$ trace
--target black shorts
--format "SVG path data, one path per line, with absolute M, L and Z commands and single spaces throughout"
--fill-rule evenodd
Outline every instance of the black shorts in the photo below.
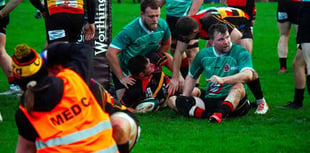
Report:
M 251 22 L 248 21 L 251 21 L 246 18 L 242 17 L 243 18 L 239 17 L 226 17 L 225 20 L 231 23 L 236 26 L 236 27 L 243 35 L 241 39 L 250 38 L 251 38 L 252 40 L 253 36 L 251 29 Z
M 6 34 L 6 28 L 9 23 L 9 15 L 6 16 L 2 18 L 0 16 L 0 33 Z M 0 9 L 1 10 L 4 6 L 1 6 Z
M 301 4 L 301 2 L 297 2 L 288 0 L 278 0 L 277 17 L 277 21 L 281 23 L 286 22 L 290 22 L 294 24 L 298 24 L 297 23 L 298 8 L 299 8 Z
M 205 105 L 205 110 L 208 114 L 208 116 L 211 116 L 214 112 L 218 112 L 221 105 L 224 101 L 226 97 L 222 97 L 224 98 L 201 98 L 203 101 Z M 235 110 L 228 115 L 232 117 L 238 116 L 242 116 L 246 114 L 247 114 L 250 109 L 250 104 L 246 95 L 244 98 L 240 100 L 239 104 Z M 186 97 L 186 101 L 191 102 L 193 102 L 195 99 L 191 97 Z M 182 107 L 182 105 L 180 105 L 176 104 L 177 109 L 179 110 L 182 109 L 178 107 Z
M 222 97 L 224 98 L 211 98 L 203 99 L 204 103 L 205 103 L 205 107 L 208 113 L 209 111 L 211 116 L 214 112 L 216 112 L 220 111 L 218 109 L 221 105 L 225 99 L 227 97 Z M 246 95 L 243 99 L 241 99 L 237 107 L 234 111 L 229 114 L 230 117 L 241 116 L 247 114 L 250 109 L 250 104 Z
M 299 9 L 298 14 L 298 26 L 297 39 L 296 39 L 298 44 L 301 43 L 309 43 L 310 41 L 310 21 L 309 23 L 310 15 L 310 2 L 304 2 Z
M 52 15 L 48 15 L 45 17 L 45 21 L 46 31 L 48 43 L 51 43 L 56 41 L 60 41 L 77 42 L 80 36 L 84 22 L 84 15 L 82 14 L 77 14 L 61 13 L 57 13 Z
M 240 29 L 238 29 L 243 35 L 241 39 L 245 39 L 250 38 L 248 39 L 253 39 L 253 36 L 250 26 L 245 25 L 245 27 Z

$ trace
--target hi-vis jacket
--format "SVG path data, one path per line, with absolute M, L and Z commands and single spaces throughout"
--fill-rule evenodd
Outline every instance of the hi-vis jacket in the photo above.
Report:
M 94 152 L 113 153 L 118 152 L 117 146 L 112 136 L 112 128 L 108 114 L 104 112 L 101 108 L 87 85 L 77 73 L 72 70 L 66 68 L 57 74 L 57 77 L 63 80 L 64 86 L 63 96 L 61 100 L 51 112 L 40 112 L 32 111 L 31 115 L 29 115 L 25 108 L 20 104 L 20 108 L 36 130 L 39 136 L 35 141 L 36 147 L 38 153 L 48 153 L 59 152 L 63 153 L 80 152 Z

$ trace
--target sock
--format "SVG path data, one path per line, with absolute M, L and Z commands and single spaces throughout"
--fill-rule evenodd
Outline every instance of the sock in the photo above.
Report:
M 285 68 L 286 70 L 287 66 L 287 61 L 286 63 L 287 58 L 279 58 L 280 65 L 280 69 L 283 68 Z
M 306 89 L 296 89 L 295 87 L 294 100 L 293 102 L 298 105 L 302 105 L 301 106 L 303 105 L 304 95 L 304 90 Z
M 122 153 L 129 153 L 130 152 L 129 149 L 129 143 L 128 142 L 124 144 L 117 144 L 119 152 Z
M 193 113 L 194 117 L 203 119 L 207 119 L 213 114 L 209 114 L 211 113 L 201 108 L 197 107 L 196 107 L 194 111 L 194 115 Z
M 263 97 L 263 95 L 261 87 L 259 78 L 256 79 L 248 83 L 247 84 L 254 96 L 257 100 L 260 99 L 264 98 Z
M 6 78 L 8 79 L 8 83 L 11 84 L 15 83 L 14 82 L 14 77 L 13 76 Z
M 233 113 L 233 106 L 230 102 L 226 101 L 224 101 L 221 105 L 220 112 L 222 113 L 223 117 L 224 117 L 228 116 L 232 111 Z
M 194 116 L 197 118 L 207 118 L 206 115 L 206 111 L 201 108 L 197 107 L 194 111 Z

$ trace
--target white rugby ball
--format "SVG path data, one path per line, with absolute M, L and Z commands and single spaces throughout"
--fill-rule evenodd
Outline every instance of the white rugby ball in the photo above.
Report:
M 139 113 L 155 112 L 156 111 L 159 109 L 159 102 L 158 100 L 154 98 L 149 98 L 151 99 L 147 99 L 140 101 L 140 102 L 135 108 L 136 112 Z

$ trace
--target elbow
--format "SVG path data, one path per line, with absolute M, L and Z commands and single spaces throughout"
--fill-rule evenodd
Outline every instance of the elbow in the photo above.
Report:
M 253 69 L 249 70 L 248 69 L 248 74 L 245 82 L 243 83 L 247 83 L 252 81 L 258 79 L 258 75 L 257 72 Z

